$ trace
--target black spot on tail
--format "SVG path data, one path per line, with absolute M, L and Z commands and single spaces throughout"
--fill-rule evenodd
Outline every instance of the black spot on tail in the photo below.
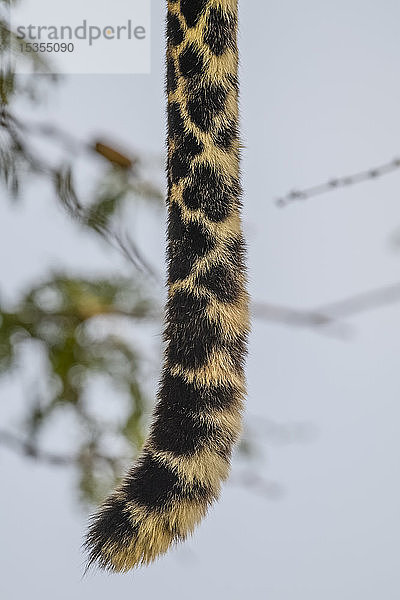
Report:
M 193 454 L 201 448 L 218 438 L 219 432 L 218 428 L 200 419 L 184 409 L 177 411 L 176 407 L 164 404 L 156 410 L 156 419 L 153 425 L 150 436 L 152 448 L 159 451 L 168 451 L 181 456 Z
M 184 32 L 181 26 L 180 21 L 177 15 L 172 13 L 168 12 L 167 19 L 167 38 L 171 45 L 174 46 L 181 44 L 184 39 Z
M 164 373 L 160 387 L 159 396 L 160 401 L 156 410 L 162 413 L 164 406 L 172 407 L 178 414 L 182 412 L 193 415 L 200 415 L 204 412 L 214 409 L 219 410 L 229 409 L 234 403 L 237 396 L 237 390 L 230 385 L 213 385 L 205 386 L 185 381 L 181 376 L 174 376 L 167 369 Z
M 235 267 L 238 270 L 243 273 L 245 269 L 246 249 L 245 243 L 242 235 L 240 234 L 234 238 L 227 240 L 226 245 L 227 259 L 228 263 Z
M 228 351 L 231 359 L 233 368 L 238 375 L 242 377 L 244 367 L 245 357 L 247 353 L 247 332 L 244 332 L 231 341 L 228 347 Z
M 209 12 L 207 22 L 207 26 L 204 33 L 204 42 L 208 45 L 210 49 L 216 56 L 220 56 L 229 48 L 235 48 L 235 41 L 237 20 L 234 14 L 227 11 L 223 11 L 221 7 L 212 7 Z
M 198 155 L 204 150 L 204 146 L 202 142 L 197 139 L 191 132 L 187 132 L 182 138 L 180 145 L 181 151 L 187 155 L 188 157 L 193 158 Z
M 227 95 L 227 91 L 222 85 L 214 84 L 204 85 L 201 88 L 194 90 L 187 104 L 188 113 L 193 123 L 203 131 L 209 131 L 214 122 L 215 117 L 224 109 Z
M 222 127 L 215 133 L 214 137 L 214 141 L 216 145 L 222 149 L 228 151 L 231 147 L 233 142 L 238 139 L 238 131 L 237 126 L 235 122 L 231 121 L 226 125 Z
M 167 74 L 166 78 L 167 88 L 167 92 L 174 92 L 177 88 L 177 75 L 175 65 L 173 58 L 169 57 L 167 61 Z
M 192 210 L 202 210 L 205 214 L 207 218 L 214 222 L 220 222 L 227 218 L 234 203 L 234 190 L 228 185 L 224 179 L 211 165 L 205 164 L 199 164 L 194 167 L 190 178 L 183 192 L 183 201 L 186 207 Z
M 169 280 L 171 283 L 188 276 L 196 260 L 211 251 L 215 246 L 215 239 L 205 226 L 196 222 L 185 223 L 182 218 L 182 214 L 180 208 L 174 203 L 170 210 L 168 231 L 169 239 L 168 251 L 169 265 Z
M 193 501 L 201 501 L 208 500 L 210 496 L 209 489 L 199 484 L 184 485 L 175 472 L 149 454 L 149 452 L 145 451 L 138 465 L 132 469 L 124 481 L 123 488 L 128 501 L 132 501 L 151 510 L 158 509 L 162 510 L 169 504 L 175 500 L 180 500 L 185 499 Z
M 234 303 L 238 298 L 241 288 L 241 287 L 237 280 L 237 273 L 233 270 L 231 265 L 218 264 L 214 265 L 198 277 L 198 282 L 214 295 L 220 302 L 229 303 Z
M 206 313 L 207 299 L 199 298 L 189 292 L 177 291 L 168 302 L 167 311 L 167 326 L 165 332 L 165 337 L 168 342 L 167 349 L 168 364 L 172 366 L 178 365 L 188 369 L 200 367 L 207 363 L 213 350 L 221 347 L 221 333 L 217 325 L 210 320 Z
M 189 28 L 194 27 L 197 23 L 207 4 L 207 0 L 181 0 L 181 10 L 184 17 Z
M 170 158 L 170 174 L 172 183 L 177 183 L 181 179 L 187 176 L 190 170 L 190 157 L 182 149 L 178 147 L 173 153 Z
M 239 84 L 238 77 L 235 73 L 231 73 L 227 75 L 227 79 L 229 82 L 232 88 L 238 93 L 239 89 Z
M 203 386 L 185 382 L 180 376 L 173 376 L 165 370 L 159 393 L 159 401 L 156 407 L 155 414 L 156 419 L 152 428 L 151 441 L 154 448 L 161 451 L 170 451 L 178 455 L 190 455 L 201 447 L 212 444 L 214 449 L 218 448 L 220 452 L 226 459 L 230 456 L 232 439 L 217 427 L 205 422 L 202 416 L 207 411 L 228 409 L 233 405 L 237 397 L 237 391 L 229 385 L 213 386 Z
M 180 71 L 183 77 L 187 79 L 197 76 L 202 75 L 204 68 L 204 62 L 203 57 L 201 52 L 195 44 L 189 44 L 185 49 L 180 55 L 179 60 Z
M 184 326 L 189 321 L 199 315 L 203 315 L 207 308 L 208 304 L 208 299 L 203 296 L 198 296 L 186 291 L 178 291 L 168 301 L 167 306 L 168 320 L 172 323 Z
M 180 240 L 185 235 L 186 225 L 182 217 L 182 212 L 180 208 L 176 203 L 172 203 L 170 207 L 168 222 L 168 237 L 170 241 L 175 242 Z
M 102 552 L 106 545 L 114 544 L 120 547 L 127 546 L 132 540 L 137 532 L 138 526 L 133 524 L 126 506 L 126 501 L 115 496 L 111 496 L 93 519 L 90 525 L 85 545 L 89 553 L 89 564 L 98 561 L 102 564 L 107 567 L 107 560 Z
M 178 102 L 171 102 L 168 106 L 168 128 L 170 137 L 178 137 L 184 135 L 184 123 Z

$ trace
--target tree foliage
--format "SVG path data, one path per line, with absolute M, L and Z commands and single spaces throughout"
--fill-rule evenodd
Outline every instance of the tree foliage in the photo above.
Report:
M 74 222 L 83 235 L 94 235 L 119 250 L 132 265 L 132 277 L 104 276 L 96 278 L 70 272 L 44 273 L 39 282 L 35 282 L 13 303 L 4 301 L 0 286 L 0 376 L 8 375 L 17 380 L 33 351 L 42 357 L 43 368 L 38 377 L 40 384 L 28 393 L 23 414 L 14 434 L 11 430 L 2 430 L 0 439 L 35 458 L 42 458 L 54 464 L 74 464 L 81 496 L 85 502 L 96 502 L 114 485 L 126 459 L 142 446 L 144 433 L 144 417 L 149 410 L 150 403 L 144 390 L 145 360 L 140 342 L 109 328 L 116 319 L 125 323 L 125 329 L 132 331 L 139 324 L 160 319 L 160 311 L 150 283 L 151 268 L 122 225 L 125 208 L 134 202 L 145 201 L 147 206 L 159 206 L 162 196 L 158 188 L 143 176 L 142 162 L 99 140 L 82 143 L 48 123 L 38 124 L 17 116 L 17 105 L 23 100 L 25 107 L 39 103 L 46 83 L 49 90 L 56 81 L 55 77 L 34 74 L 37 57 L 34 53 L 22 59 L 33 61 L 33 75 L 19 78 L 4 58 L 19 51 L 7 19 L 0 20 L 2 70 L 0 77 L 0 181 L 10 201 L 23 200 L 25 187 L 35 177 L 47 183 L 64 214 Z M 57 420 L 64 419 L 72 415 L 76 433 L 74 450 L 63 454 L 43 449 L 46 432 Z M 117 422 L 103 418 L 91 405 L 92 388 L 97 377 L 112 394 L 112 403 L 123 408 L 123 415 Z M 86 161 L 96 161 L 98 177 L 92 183 L 93 194 L 83 196 L 76 187 L 73 158 L 78 151 Z M 54 151 L 46 155 L 37 146 L 43 140 L 53 145 Z M 117 456 L 110 451 L 110 439 L 123 451 Z

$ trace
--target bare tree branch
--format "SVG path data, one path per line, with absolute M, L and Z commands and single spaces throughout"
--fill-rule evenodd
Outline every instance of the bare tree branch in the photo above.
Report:
M 350 175 L 334 178 L 324 183 L 318 184 L 302 190 L 292 190 L 285 195 L 276 199 L 277 206 L 284 207 L 294 202 L 306 200 L 313 197 L 332 192 L 338 189 L 355 185 L 385 176 L 400 169 L 400 158 L 396 158 L 391 161 L 382 165 Z
M 11 431 L 0 429 L 0 445 L 24 457 L 33 459 L 39 462 L 53 466 L 76 466 L 89 460 L 89 459 L 99 461 L 108 465 L 112 468 L 119 470 L 124 459 L 120 457 L 116 458 L 91 450 L 89 457 L 88 451 L 76 454 L 60 453 L 41 449 L 34 441 L 24 439 Z M 124 458 L 128 462 L 128 456 Z
M 285 445 L 309 443 L 313 441 L 317 435 L 317 428 L 310 422 L 293 422 L 279 423 L 261 415 L 254 415 L 248 414 L 245 423 L 245 429 L 250 439 L 261 438 L 266 442 L 270 444 Z
M 0 445 L 26 458 L 30 458 L 44 464 L 57 467 L 76 466 L 82 462 L 83 457 L 79 455 L 65 454 L 61 454 L 40 449 L 35 443 L 23 439 L 17 435 L 7 430 L 0 430 Z M 279 483 L 267 480 L 251 469 L 244 469 L 238 474 L 233 475 L 230 479 L 231 484 L 243 487 L 249 491 L 253 491 L 267 498 L 276 500 L 281 498 L 284 492 L 283 488 Z M 118 472 L 121 468 L 121 460 L 116 460 L 111 457 L 96 454 L 95 458 L 108 464 L 113 468 L 117 467 Z
M 391 285 L 374 290 L 365 292 L 310 310 L 293 309 L 266 303 L 253 303 L 253 315 L 254 317 L 285 324 L 290 326 L 294 326 L 311 328 L 323 333 L 327 332 L 326 326 L 334 326 L 333 333 L 345 335 L 348 330 L 344 324 L 338 322 L 339 320 L 400 302 L 400 283 L 396 283 Z
M 49 125 L 28 125 L 24 124 L 9 112 L 6 108 L 2 107 L 0 114 L 0 128 L 7 132 L 15 150 L 22 156 L 33 173 L 45 175 L 55 186 L 62 207 L 69 215 L 83 226 L 89 226 L 87 212 L 78 198 L 73 182 L 72 172 L 69 168 L 61 170 L 40 158 L 27 144 L 27 133 L 31 131 L 54 138 L 58 142 L 65 146 L 69 152 L 75 154 L 81 149 L 87 152 L 100 154 L 111 163 L 118 166 L 126 172 L 133 172 L 138 159 L 126 157 L 114 149 L 99 142 L 92 144 L 85 144 L 80 142 L 61 130 Z M 100 223 L 91 223 L 90 228 L 116 249 L 141 272 L 149 275 L 159 284 L 161 280 L 153 268 L 145 258 L 131 237 L 126 233 L 118 232 L 108 224 Z
M 250 469 L 246 469 L 237 474 L 233 473 L 229 479 L 229 483 L 242 487 L 249 491 L 252 491 L 262 496 L 271 500 L 280 500 L 285 492 L 284 487 L 277 482 L 268 480 L 261 476 L 255 471 Z
M 24 440 L 10 431 L 4 430 L 0 430 L 0 445 L 4 446 L 13 451 L 21 455 L 55 466 L 69 466 L 77 463 L 77 458 L 71 455 L 64 455 L 46 451 L 39 449 L 36 444 L 28 440 Z

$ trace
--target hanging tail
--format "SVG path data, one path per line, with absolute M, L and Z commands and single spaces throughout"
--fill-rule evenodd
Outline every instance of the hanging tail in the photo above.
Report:
M 219 495 L 221 483 L 228 475 L 232 447 L 240 434 L 242 401 L 245 393 L 243 368 L 248 328 L 248 301 L 245 284 L 244 246 L 240 223 L 237 55 L 237 0 L 168 0 L 167 24 L 168 162 L 168 284 L 169 294 L 166 315 L 164 368 L 150 434 L 138 462 L 127 474 L 119 487 L 105 502 L 91 521 L 86 541 L 90 564 L 95 563 L 109 570 L 126 571 L 140 564 L 147 564 L 166 551 L 172 543 L 186 538 L 205 515 L 209 506 Z

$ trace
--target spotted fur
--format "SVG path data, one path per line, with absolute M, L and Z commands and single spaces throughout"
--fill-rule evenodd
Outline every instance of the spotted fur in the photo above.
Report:
M 207 512 L 209 506 L 219 495 L 221 483 L 228 475 L 232 448 L 240 433 L 242 403 L 245 391 L 243 366 L 248 328 L 248 299 L 246 291 L 245 254 L 240 222 L 240 203 L 237 62 L 237 0 L 169 0 L 167 17 L 168 173 L 168 301 L 166 309 L 165 360 L 151 431 L 138 462 L 128 473 L 119 487 L 105 502 L 91 522 L 86 542 L 90 562 L 115 571 L 126 571 L 140 564 L 151 562 L 174 542 L 185 539 Z

